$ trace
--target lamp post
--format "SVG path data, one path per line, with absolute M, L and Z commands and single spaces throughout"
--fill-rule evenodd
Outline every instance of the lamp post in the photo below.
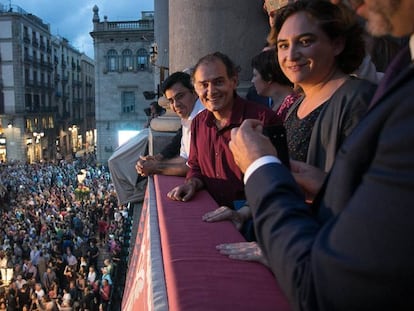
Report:
M 17 157 L 17 145 L 15 139 L 15 133 L 14 118 L 10 118 L 8 121 L 7 128 L 7 136 L 6 157 L 8 159 L 13 159 Z
M 6 286 L 4 287 L 8 287 L 13 277 L 13 268 L 10 268 L 9 265 L 9 260 L 7 255 L 2 251 L 0 253 L 0 269 L 1 283 L 1 287 Z
M 8 287 L 10 284 L 13 278 L 13 268 L 11 268 L 5 267 L 7 268 L 0 268 L 1 280 L 2 282 L 1 287 Z
M 41 153 L 42 149 L 41 144 L 41 138 L 44 137 L 44 132 L 33 132 L 33 136 L 35 139 L 35 160 L 39 161 L 40 160 L 42 156 Z
M 76 125 L 73 125 L 68 128 L 68 129 L 71 133 L 71 137 L 72 151 L 74 153 L 76 153 L 77 150 L 78 128 Z
M 44 132 L 33 132 L 33 136 L 35 137 L 35 143 L 38 144 L 40 143 L 40 140 L 43 136 L 44 138 Z
M 151 44 L 149 55 L 150 53 L 150 62 L 155 68 L 159 68 L 159 81 L 157 87 L 157 94 L 159 98 L 161 96 L 159 88 L 162 83 L 165 79 L 165 78 L 168 73 L 169 68 L 161 65 L 158 65 L 157 62 L 159 53 L 158 52 L 158 46 L 156 42 L 155 42 Z

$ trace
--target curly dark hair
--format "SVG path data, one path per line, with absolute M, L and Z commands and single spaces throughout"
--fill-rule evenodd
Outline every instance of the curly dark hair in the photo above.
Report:
M 365 43 L 363 37 L 363 27 L 358 21 L 356 14 L 351 10 L 345 6 L 340 6 L 332 4 L 328 1 L 314 0 L 300 0 L 289 4 L 278 10 L 275 21 L 275 26 L 268 39 L 272 43 L 276 42 L 278 34 L 286 20 L 292 15 L 299 12 L 305 12 L 319 23 L 321 30 L 332 40 L 343 37 L 344 41 L 344 50 L 336 57 L 337 65 L 342 71 L 347 74 L 354 72 L 361 64 L 365 55 Z

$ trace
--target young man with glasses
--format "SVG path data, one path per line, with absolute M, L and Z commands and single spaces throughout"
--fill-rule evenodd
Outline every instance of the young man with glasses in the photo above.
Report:
M 139 175 L 143 176 L 147 176 L 155 174 L 183 176 L 187 173 L 188 169 L 186 162 L 188 158 L 190 146 L 190 137 L 191 135 L 190 128 L 192 120 L 196 115 L 204 109 L 195 92 L 192 84 L 190 75 L 183 72 L 175 72 L 166 79 L 162 85 L 162 91 L 165 97 L 169 102 L 171 108 L 181 119 L 182 129 L 181 146 L 179 151 L 179 155 L 169 159 L 165 159 L 161 153 L 155 156 L 141 156 L 136 165 L 136 169 Z

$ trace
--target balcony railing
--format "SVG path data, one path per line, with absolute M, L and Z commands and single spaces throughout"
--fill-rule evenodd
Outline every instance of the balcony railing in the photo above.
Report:
M 140 21 L 136 21 L 114 22 L 102 22 L 97 25 L 96 31 L 115 31 L 136 30 L 153 30 L 154 28 L 154 20 L 138 20 Z

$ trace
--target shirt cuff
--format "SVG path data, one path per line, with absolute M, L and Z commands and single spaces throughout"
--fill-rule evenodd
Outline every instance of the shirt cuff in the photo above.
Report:
M 262 166 L 271 163 L 276 163 L 281 164 L 281 162 L 277 157 L 268 155 L 269 156 L 264 156 L 257 159 L 248 167 L 244 175 L 244 184 L 246 184 L 248 179 L 252 173 Z

